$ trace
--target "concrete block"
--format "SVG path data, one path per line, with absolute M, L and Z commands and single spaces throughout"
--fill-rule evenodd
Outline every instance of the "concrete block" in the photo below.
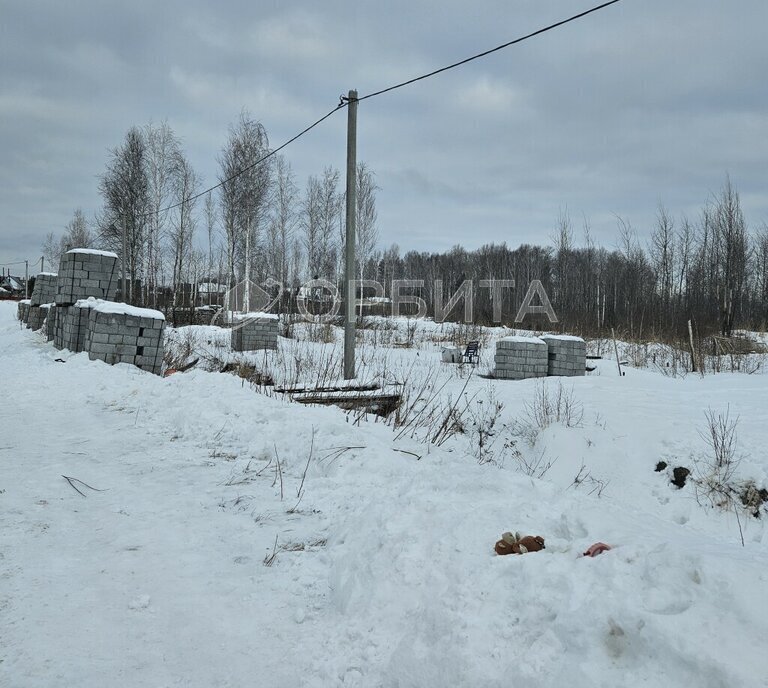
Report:
M 542 339 L 546 342 L 548 349 L 548 374 L 555 376 L 580 376 L 585 374 L 586 360 L 586 344 L 583 339 L 574 337 L 555 335 L 545 335 Z

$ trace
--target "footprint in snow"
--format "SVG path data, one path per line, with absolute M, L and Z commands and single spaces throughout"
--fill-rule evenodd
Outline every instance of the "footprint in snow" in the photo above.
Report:
M 145 609 L 149 607 L 150 603 L 150 595 L 140 595 L 135 598 L 128 603 L 129 609 L 136 610 Z

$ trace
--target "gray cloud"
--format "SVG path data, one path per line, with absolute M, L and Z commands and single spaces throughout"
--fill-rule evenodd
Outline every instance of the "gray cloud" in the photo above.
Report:
M 443 249 L 460 242 L 471 248 L 489 241 L 548 242 L 559 210 L 567 206 L 577 226 L 586 215 L 597 239 L 610 246 L 615 240 L 615 213 L 628 218 L 641 234 L 647 233 L 660 201 L 673 211 L 694 214 L 729 173 L 741 192 L 747 217 L 754 225 L 768 219 L 764 169 L 768 150 L 768 91 L 761 86 L 768 55 L 763 35 L 768 9 L 762 0 L 744 0 L 740 3 L 651 0 L 627 0 L 599 14 L 443 75 L 360 104 L 359 153 L 378 174 L 381 240 L 420 250 Z M 62 229 L 78 205 L 91 214 L 98 209 L 97 177 L 104 167 L 108 149 L 119 144 L 130 125 L 167 119 L 184 141 L 193 163 L 208 182 L 216 182 L 216 158 L 229 126 L 244 106 L 263 122 L 276 146 L 335 105 L 340 94 L 355 86 L 361 95 L 443 65 L 584 9 L 592 3 L 570 0 L 470 3 L 357 2 L 291 3 L 236 0 L 221 6 L 196 0 L 155 3 L 49 2 L 4 2 L 0 26 L 0 262 L 39 255 L 45 233 Z M 338 114 L 285 151 L 301 181 L 329 164 L 343 168 L 345 118 Z

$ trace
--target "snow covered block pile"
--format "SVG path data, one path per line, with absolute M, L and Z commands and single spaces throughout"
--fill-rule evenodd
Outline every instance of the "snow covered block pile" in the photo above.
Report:
M 277 315 L 264 313 L 248 313 L 246 314 L 234 314 L 233 319 L 233 327 L 231 333 L 231 346 L 234 351 L 251 351 L 263 349 L 277 349 L 279 320 Z
M 57 290 L 57 273 L 41 272 L 35 277 L 35 283 L 30 300 L 32 306 L 40 306 L 44 304 L 48 304 L 54 302 Z
M 57 288 L 55 299 L 56 305 L 71 305 L 81 299 L 94 298 L 110 300 L 115 298 L 118 283 L 117 264 L 117 255 L 111 252 L 80 248 L 70 250 L 61 257 L 57 281 Z
M 163 336 L 165 317 L 160 311 L 135 307 L 125 304 L 99 301 L 91 308 L 85 344 L 85 348 L 91 360 L 101 360 L 109 364 L 128 363 L 155 374 L 161 374 L 163 355 Z
M 36 331 L 42 328 L 46 317 L 48 313 L 48 305 L 54 301 L 56 295 L 58 282 L 56 273 L 42 272 L 36 276 L 33 290 L 29 302 L 29 308 L 26 322 L 28 328 Z
M 584 376 L 586 369 L 586 344 L 582 338 L 568 335 L 546 335 L 541 338 L 548 345 L 548 376 Z
M 76 353 L 84 351 L 86 336 L 88 332 L 90 311 L 98 302 L 95 298 L 80 300 L 70 306 L 55 306 L 54 346 L 58 349 L 67 349 Z
M 49 304 L 38 305 L 30 304 L 27 324 L 27 328 L 31 329 L 35 331 L 42 329 L 49 309 Z
M 30 305 L 30 300 L 26 299 L 18 302 L 17 318 L 22 322 L 26 324 L 28 320 Z
M 517 380 L 531 378 L 546 377 L 548 369 L 548 348 L 546 342 L 539 338 L 520 336 L 510 336 L 498 340 L 496 344 L 494 376 L 499 379 L 510 379 Z

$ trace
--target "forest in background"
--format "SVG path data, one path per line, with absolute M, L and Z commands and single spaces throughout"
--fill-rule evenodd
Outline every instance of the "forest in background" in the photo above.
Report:
M 750 227 L 744 217 L 737 189 L 727 176 L 720 191 L 705 201 L 697 217 L 676 216 L 660 205 L 653 228 L 643 228 L 644 240 L 628 221 L 618 216 L 615 248 L 598 247 L 592 238 L 587 218 L 577 232 L 567 212 L 560 211 L 554 219 L 549 246 L 489 244 L 473 251 L 457 246 L 446 252 L 402 252 L 398 246 L 379 247 L 375 173 L 364 163 L 359 163 L 357 179 L 357 278 L 381 282 L 385 297 L 392 298 L 392 280 L 424 280 L 424 286 L 411 289 L 433 315 L 467 280 L 473 280 L 473 319 L 476 324 L 494 324 L 491 289 L 477 288 L 481 280 L 514 280 L 515 288 L 501 290 L 503 324 L 511 325 L 532 280 L 540 280 L 559 319 L 556 325 L 533 317 L 525 320 L 523 327 L 554 329 L 598 337 L 613 328 L 628 340 L 676 340 L 686 337 L 689 319 L 699 336 L 730 336 L 736 328 L 765 329 L 768 318 L 768 226 Z M 310 177 L 302 190 L 286 157 L 271 154 L 267 132 L 246 110 L 229 128 L 227 140 L 218 157 L 218 188 L 202 194 L 203 182 L 189 162 L 181 142 L 167 122 L 130 128 L 121 144 L 111 151 L 98 183 L 104 206 L 90 219 L 78 208 L 60 237 L 50 232 L 43 245 L 44 259 L 55 267 L 62 252 L 82 245 L 112 250 L 122 257 L 122 237 L 126 231 L 127 301 L 172 312 L 214 302 L 213 294 L 248 277 L 257 284 L 281 284 L 285 291 L 280 307 L 293 311 L 299 285 L 318 277 L 340 286 L 343 279 L 344 193 L 340 172 L 331 166 Z M 465 316 L 461 302 L 445 317 L 457 321 Z

